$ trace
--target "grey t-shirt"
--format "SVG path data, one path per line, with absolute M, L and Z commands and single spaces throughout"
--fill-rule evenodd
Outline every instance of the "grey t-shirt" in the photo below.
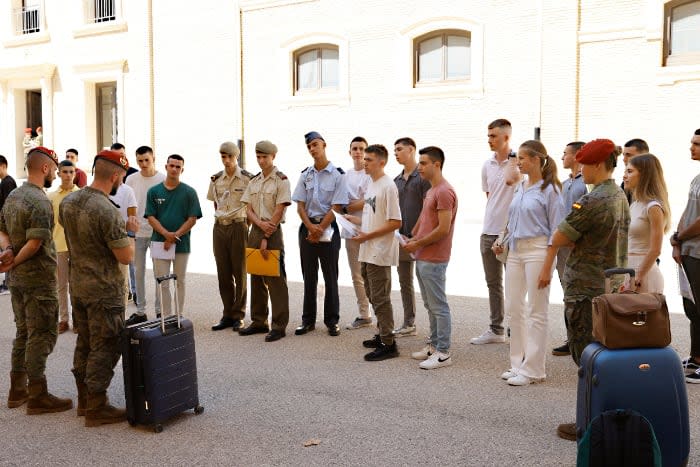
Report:
M 692 180 L 690 187 L 687 204 L 679 224 L 679 230 L 683 230 L 693 223 L 700 215 L 700 174 Z M 695 258 L 700 258 L 700 236 L 697 236 L 683 241 L 681 250 L 681 254 L 685 256 L 691 256 Z

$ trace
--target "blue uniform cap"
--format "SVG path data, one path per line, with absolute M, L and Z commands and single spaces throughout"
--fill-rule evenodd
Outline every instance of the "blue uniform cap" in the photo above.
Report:
M 315 131 L 311 131 L 305 135 L 305 144 L 308 144 L 315 139 L 319 139 L 325 142 L 324 138 L 321 135 L 321 134 Z

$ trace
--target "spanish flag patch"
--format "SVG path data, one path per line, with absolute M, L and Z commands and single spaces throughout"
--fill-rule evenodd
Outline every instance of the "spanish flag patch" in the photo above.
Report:
M 572 208 L 577 209 L 581 209 L 582 205 L 578 203 L 574 203 L 572 206 Z

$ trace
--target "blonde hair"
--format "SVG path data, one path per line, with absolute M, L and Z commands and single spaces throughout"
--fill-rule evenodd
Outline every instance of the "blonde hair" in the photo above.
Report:
M 639 180 L 637 185 L 632 192 L 633 200 L 645 203 L 655 200 L 660 203 L 664 216 L 664 232 L 667 233 L 671 227 L 671 215 L 667 187 L 665 181 L 661 164 L 657 157 L 652 154 L 643 154 L 629 159 L 628 164 L 634 167 L 639 171 Z
M 540 168 L 541 168 L 543 183 L 541 189 L 543 192 L 548 185 L 552 184 L 560 193 L 562 185 L 557 176 L 557 166 L 555 162 L 547 153 L 545 146 L 540 141 L 534 140 L 528 140 L 521 144 L 519 149 L 523 150 L 531 157 L 537 157 L 540 161 Z

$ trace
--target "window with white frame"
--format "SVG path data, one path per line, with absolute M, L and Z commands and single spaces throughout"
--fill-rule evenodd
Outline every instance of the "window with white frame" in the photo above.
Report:
M 13 9 L 13 17 L 14 31 L 16 35 L 31 34 L 40 32 L 42 28 L 42 0 L 23 0 L 14 4 Z
M 119 141 L 117 98 L 117 82 L 108 82 L 106 83 L 100 83 L 96 84 L 96 95 L 97 151 L 110 147 L 113 143 Z
M 305 47 L 294 52 L 294 95 L 299 94 L 328 91 L 337 91 L 339 86 L 339 50 L 337 46 L 330 44 L 317 44 L 311 46 Z
M 441 30 L 422 35 L 414 40 L 414 86 L 428 85 L 440 83 L 467 81 L 471 75 L 471 32 L 463 30 Z
M 696 64 L 700 63 L 700 1 L 677 0 L 665 3 L 664 57 L 664 65 L 677 65 Z

